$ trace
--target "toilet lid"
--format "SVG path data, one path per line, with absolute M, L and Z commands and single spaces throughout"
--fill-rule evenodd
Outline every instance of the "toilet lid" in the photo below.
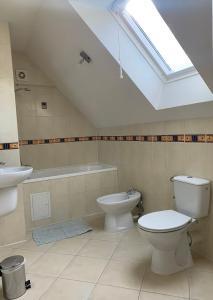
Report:
M 180 213 L 173 210 L 166 210 L 164 211 L 160 211 L 152 213 L 147 214 L 138 219 L 138 226 L 147 231 L 156 232 L 165 232 L 174 231 L 179 229 L 183 227 L 192 221 L 192 218 Z

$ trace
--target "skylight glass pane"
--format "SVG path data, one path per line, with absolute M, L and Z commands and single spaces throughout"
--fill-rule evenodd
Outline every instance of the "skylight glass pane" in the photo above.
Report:
M 190 60 L 182 48 L 169 28 L 159 13 L 152 1 L 153 0 L 129 0 L 125 8 L 125 9 L 133 18 L 138 24 L 146 35 L 155 48 L 159 53 L 163 59 L 173 72 L 176 72 L 193 66 Z

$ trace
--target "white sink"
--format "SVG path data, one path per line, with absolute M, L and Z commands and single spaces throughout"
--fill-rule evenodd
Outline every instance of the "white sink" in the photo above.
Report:
M 29 177 L 33 170 L 33 168 L 32 167 L 28 167 L 22 166 L 24 167 L 4 167 L 0 168 L 0 188 L 4 188 L 18 185 L 20 183 Z
M 16 209 L 17 205 L 17 185 L 29 177 L 33 170 L 33 168 L 32 167 L 28 167 L 22 166 L 24 167 L 1 167 L 0 170 L 0 216 L 3 216 L 13 212 Z

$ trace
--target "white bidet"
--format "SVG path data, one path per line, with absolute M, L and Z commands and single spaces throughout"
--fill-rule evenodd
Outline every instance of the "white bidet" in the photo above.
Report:
M 129 194 L 125 192 L 121 193 L 112 194 L 100 197 L 97 200 L 97 202 L 102 209 L 105 213 L 105 230 L 113 232 L 130 228 L 134 225 L 132 216 L 131 211 L 137 204 L 138 203 L 141 196 L 140 192 L 135 191 L 134 193 Z

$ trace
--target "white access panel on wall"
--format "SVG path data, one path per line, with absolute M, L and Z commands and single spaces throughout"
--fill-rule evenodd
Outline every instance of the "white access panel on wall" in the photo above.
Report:
M 35 193 L 30 195 L 31 205 L 31 213 L 32 221 L 34 221 L 44 219 L 51 217 L 51 213 L 50 196 L 50 192 L 44 192 L 40 193 Z

